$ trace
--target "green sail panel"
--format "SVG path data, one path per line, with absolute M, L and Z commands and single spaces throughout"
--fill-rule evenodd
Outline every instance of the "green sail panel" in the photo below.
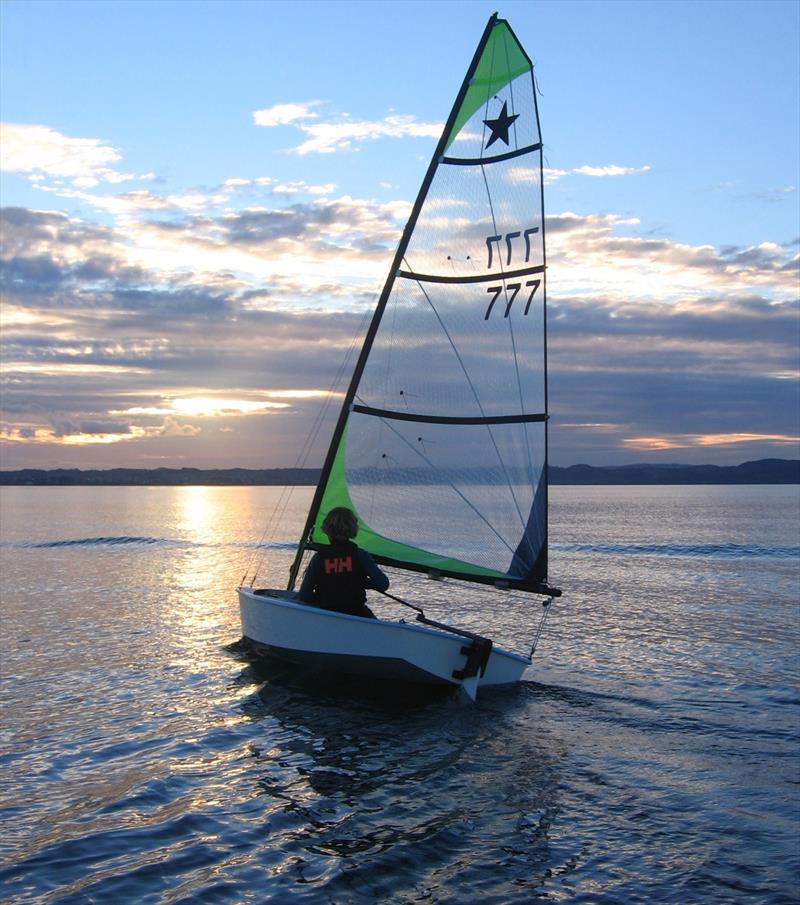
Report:
M 408 569 L 534 589 L 546 581 L 547 522 L 545 303 L 546 289 L 541 142 L 536 93 L 531 63 L 506 22 L 491 18 L 453 108 L 399 246 L 351 382 L 309 517 L 303 543 L 326 543 L 320 526 L 329 509 L 342 505 L 354 510 L 359 522 L 358 544 L 382 562 Z
M 463 127 L 477 111 L 483 108 L 494 94 L 522 74 L 532 70 L 532 63 L 506 22 L 500 19 L 493 27 L 468 88 L 466 95 L 459 109 L 446 143 L 448 148 Z
M 476 565 L 398 542 L 375 532 L 363 519 L 349 493 L 344 460 L 346 439 L 340 446 L 330 475 L 326 484 L 323 498 L 312 532 L 312 543 L 326 544 L 329 540 L 320 527 L 325 516 L 332 508 L 345 507 L 354 512 L 358 521 L 358 545 L 383 562 L 413 564 L 434 573 L 468 575 L 475 572 Z M 478 573 L 487 578 L 503 579 L 503 573 L 489 569 L 478 569 Z

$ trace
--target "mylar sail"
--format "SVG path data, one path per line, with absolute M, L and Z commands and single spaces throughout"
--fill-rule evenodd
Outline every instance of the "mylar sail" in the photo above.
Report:
M 491 17 L 448 120 L 398 248 L 351 382 L 314 500 L 290 582 L 294 582 L 303 550 L 328 540 L 319 528 L 326 513 L 335 506 L 351 507 L 359 519 L 358 543 L 380 562 L 408 569 L 536 590 L 547 580 L 547 425 L 544 222 L 542 188 L 542 148 L 532 63 L 506 21 Z

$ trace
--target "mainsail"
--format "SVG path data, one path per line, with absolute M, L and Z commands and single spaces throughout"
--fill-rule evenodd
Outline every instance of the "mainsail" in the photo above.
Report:
M 322 473 L 288 586 L 293 587 L 304 549 L 328 542 L 320 527 L 325 514 L 336 505 L 352 508 L 359 520 L 358 544 L 382 563 L 416 571 L 537 590 L 547 585 L 547 423 L 544 226 L 542 184 L 542 151 L 533 65 L 506 21 L 491 17 L 451 112 L 402 237 L 363 346 Z

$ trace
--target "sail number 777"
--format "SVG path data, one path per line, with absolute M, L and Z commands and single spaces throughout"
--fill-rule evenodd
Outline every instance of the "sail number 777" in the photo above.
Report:
M 510 315 L 511 308 L 522 286 L 522 282 L 517 283 L 510 283 L 505 287 L 507 291 L 504 317 L 506 318 Z M 483 319 L 488 320 L 496 301 L 504 289 L 503 285 L 487 287 L 486 293 L 493 293 Z M 525 306 L 523 314 L 527 316 L 535 293 L 541 283 L 540 279 L 526 281 L 525 287 L 532 287 Z
M 493 258 L 493 251 L 495 247 L 500 251 L 501 241 L 504 237 L 507 252 L 505 266 L 511 265 L 514 247 L 518 244 L 514 241 L 523 238 L 525 254 L 524 260 L 528 264 L 531 254 L 531 237 L 539 232 L 539 227 L 533 227 L 522 231 L 509 232 L 505 236 L 497 235 L 487 237 L 486 242 L 488 253 L 488 268 L 492 268 Z M 521 282 L 506 284 L 506 301 L 504 317 L 508 318 L 513 304 L 523 285 Z M 486 291 L 492 295 L 485 313 L 484 319 L 488 321 L 495 303 L 504 289 L 504 285 L 488 287 Z M 525 287 L 531 289 L 524 311 L 524 315 L 528 314 L 535 293 L 541 283 L 541 279 L 533 279 L 524 283 Z
M 506 266 L 511 264 L 516 239 L 523 238 L 525 251 L 525 262 L 529 262 L 531 251 L 531 237 L 539 232 L 539 227 L 535 226 L 521 231 L 517 230 L 504 235 L 494 235 L 486 238 L 486 244 L 488 251 L 488 269 L 492 269 L 493 255 L 493 250 L 496 244 L 499 258 L 500 256 L 500 244 L 502 239 L 505 239 L 505 244 L 507 253 L 506 260 Z

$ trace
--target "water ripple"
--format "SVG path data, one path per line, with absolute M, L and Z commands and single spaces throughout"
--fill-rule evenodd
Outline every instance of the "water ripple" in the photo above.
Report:
M 180 548 L 186 549 L 231 547 L 247 549 L 296 550 L 296 542 L 271 542 L 267 543 L 245 542 L 211 543 L 198 542 L 186 539 L 142 536 L 132 536 L 122 535 L 52 540 L 1 542 L 0 547 L 16 549 L 54 549 L 75 547 L 79 548 L 124 547 L 140 546 Z
M 528 905 L 532 903 L 771 905 L 797 904 L 800 700 L 797 678 L 797 506 L 783 489 L 659 492 L 554 488 L 553 538 L 567 542 L 555 548 L 554 572 L 565 585 L 525 683 L 485 691 L 470 705 L 448 689 L 389 694 L 377 682 L 331 677 L 248 660 L 240 645 L 221 646 L 242 634 L 233 588 L 254 545 L 252 527 L 280 489 L 261 488 L 192 493 L 165 487 L 143 496 L 112 488 L 71 492 L 19 492 L 4 511 L 0 643 L 0 901 L 24 905 L 86 905 L 95 902 L 238 904 L 244 902 Z M 532 616 L 528 598 L 479 588 L 454 598 L 454 583 L 415 583 L 392 575 L 398 593 L 477 628 L 490 623 L 515 641 Z M 303 506 L 265 557 L 265 573 L 283 575 L 307 513 Z
M 595 544 L 571 543 L 573 544 L 552 544 L 550 549 L 562 552 L 619 555 L 648 555 L 682 557 L 741 558 L 765 557 L 776 558 L 800 558 L 800 546 L 784 545 L 761 545 L 726 543 L 722 544 L 701 543 L 691 544 L 627 544 L 623 543 Z

